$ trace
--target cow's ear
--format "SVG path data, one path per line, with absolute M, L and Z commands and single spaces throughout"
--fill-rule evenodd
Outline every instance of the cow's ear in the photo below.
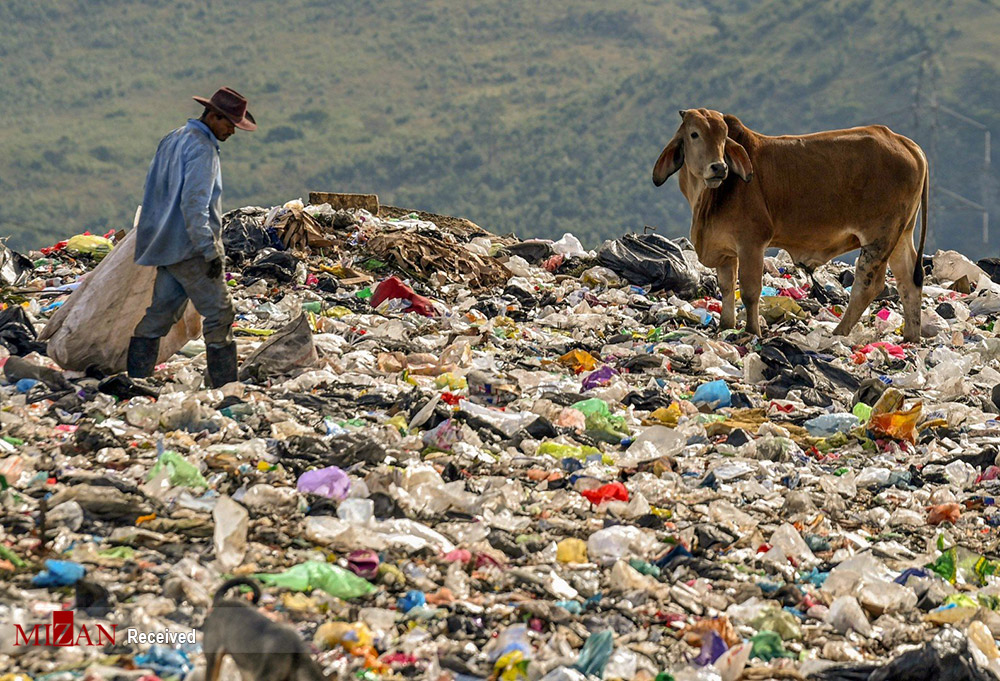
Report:
M 753 174 L 753 168 L 748 155 L 744 147 L 727 136 L 725 144 L 725 153 L 726 161 L 729 167 L 746 182 L 750 181 Z
M 688 110 L 679 110 L 678 112 L 681 118 L 684 119 L 688 112 Z
M 654 166 L 652 179 L 655 186 L 660 186 L 673 174 L 679 170 L 683 163 L 683 150 L 682 139 L 679 134 L 671 140 L 662 152 Z

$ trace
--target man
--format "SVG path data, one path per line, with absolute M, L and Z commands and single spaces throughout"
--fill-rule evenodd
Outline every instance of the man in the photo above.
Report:
M 193 97 L 205 107 L 201 117 L 170 133 L 162 139 L 148 171 L 136 237 L 135 260 L 137 264 L 158 267 L 152 300 L 130 341 L 127 359 L 127 374 L 134 378 L 146 378 L 153 373 L 161 339 L 180 318 L 189 298 L 204 319 L 203 327 L 208 367 L 208 381 L 211 387 L 220 387 L 237 379 L 237 356 L 231 328 L 234 320 L 233 304 L 223 276 L 224 253 L 221 238 L 221 172 L 218 143 L 227 140 L 237 128 L 249 131 L 256 130 L 255 120 L 247 110 L 247 99 L 230 88 L 221 88 L 209 99 Z

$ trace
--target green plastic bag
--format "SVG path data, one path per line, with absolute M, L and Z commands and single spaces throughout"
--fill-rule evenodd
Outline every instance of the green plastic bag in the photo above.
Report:
M 67 242 L 66 249 L 70 253 L 87 255 L 91 255 L 97 260 L 102 260 L 114 247 L 114 243 L 109 239 L 98 235 L 82 234 L 70 238 Z
M 582 648 L 579 659 L 573 667 L 587 676 L 603 677 L 604 670 L 610 658 L 614 648 L 613 640 L 614 634 L 610 629 L 590 635 Z
M 596 448 L 588 446 L 581 446 L 567 445 L 552 441 L 547 441 L 540 444 L 538 448 L 537 453 L 541 455 L 548 455 L 558 459 L 569 458 L 584 460 L 589 456 L 597 454 L 602 454 L 602 452 Z M 608 457 L 607 463 L 614 461 Z
M 979 554 L 964 548 L 954 546 L 943 552 L 933 563 L 924 566 L 954 584 L 960 576 L 966 584 L 984 586 L 987 582 L 987 577 L 1000 573 L 1000 563 L 990 560 Z
M 619 415 L 613 415 L 605 402 L 598 398 L 592 398 L 574 404 L 570 407 L 583 413 L 585 417 L 585 425 L 588 432 L 605 435 L 613 441 L 619 441 L 629 436 L 630 432 L 623 417 Z
M 171 450 L 167 450 L 160 455 L 156 463 L 147 476 L 147 480 L 154 479 L 165 467 L 168 472 L 170 484 L 174 486 L 197 487 L 207 488 L 208 484 L 197 467 L 186 460 L 179 454 Z
M 778 633 L 768 630 L 760 632 L 751 638 L 752 649 L 751 652 L 751 658 L 758 658 L 766 662 L 779 657 L 788 658 L 797 658 L 796 654 L 786 650 L 783 645 L 781 637 Z
M 305 591 L 320 589 L 333 596 L 343 599 L 350 599 L 366 595 L 376 590 L 374 585 L 349 571 L 332 564 L 315 561 L 308 561 L 279 574 L 260 574 L 254 575 L 262 582 L 286 588 L 295 591 Z
M 782 609 L 772 608 L 765 608 L 759 615 L 750 622 L 753 627 L 761 631 L 771 631 L 776 633 L 784 640 L 801 639 L 803 635 L 797 618 L 792 614 Z

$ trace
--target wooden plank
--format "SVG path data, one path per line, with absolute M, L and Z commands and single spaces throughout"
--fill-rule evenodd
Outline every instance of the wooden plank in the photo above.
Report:
M 378 196 L 373 194 L 357 194 L 322 192 L 310 192 L 309 197 L 310 204 L 315 205 L 329 203 L 334 210 L 355 209 L 363 209 L 374 215 L 379 215 L 379 203 Z

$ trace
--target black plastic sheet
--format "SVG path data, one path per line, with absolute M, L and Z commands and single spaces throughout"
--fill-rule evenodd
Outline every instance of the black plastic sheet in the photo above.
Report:
M 701 282 L 699 273 L 688 263 L 679 244 L 657 234 L 629 234 L 617 240 L 605 242 L 599 250 L 597 256 L 600 263 L 635 285 L 649 286 L 654 290 L 670 291 L 682 295 L 695 295 Z

